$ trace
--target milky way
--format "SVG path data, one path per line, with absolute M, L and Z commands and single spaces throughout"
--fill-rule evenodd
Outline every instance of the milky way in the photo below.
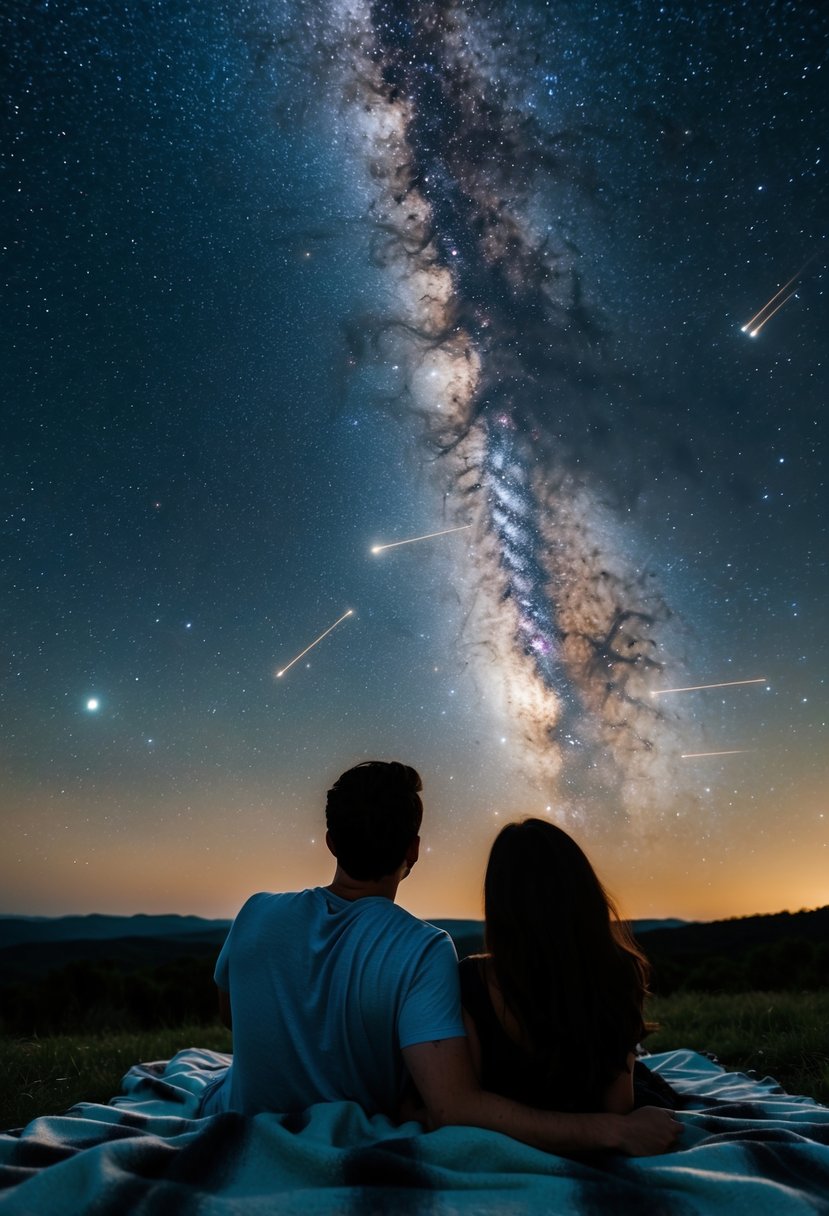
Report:
M 480 682 L 511 718 L 523 760 L 546 789 L 565 783 L 571 814 L 588 813 L 591 806 L 641 815 L 657 802 L 679 748 L 678 711 L 669 714 L 648 696 L 655 677 L 680 663 L 675 623 L 655 575 L 637 556 L 638 538 L 624 518 L 625 489 L 648 458 L 648 441 L 625 433 L 653 420 L 632 418 L 620 373 L 605 349 L 600 318 L 584 299 L 573 256 L 543 212 L 546 193 L 563 180 L 590 201 L 592 176 L 576 139 L 544 128 L 520 94 L 531 50 L 510 48 L 509 15 L 493 6 L 382 3 L 337 11 L 348 52 L 341 79 L 348 116 L 375 182 L 373 254 L 395 284 L 396 313 L 359 318 L 354 328 L 377 351 L 393 351 L 408 371 L 400 402 L 417 417 L 456 522 L 475 522 L 474 577 L 458 576 L 467 609 L 464 634 Z

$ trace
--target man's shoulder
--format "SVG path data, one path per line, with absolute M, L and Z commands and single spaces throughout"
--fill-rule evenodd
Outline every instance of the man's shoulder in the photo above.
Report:
M 284 892 L 273 892 L 261 891 L 249 896 L 240 909 L 236 919 L 246 919 L 259 916 L 277 915 L 291 907 L 295 907 L 315 902 L 317 889 L 313 888 L 302 891 Z
M 367 932 L 369 924 L 376 927 L 370 932 L 391 933 L 414 948 L 424 951 L 436 948 L 454 950 L 452 939 L 444 930 L 417 917 L 395 902 L 385 898 L 373 897 L 347 902 L 330 895 L 326 888 L 315 887 L 293 892 L 259 892 L 251 895 L 239 911 L 236 919 L 239 925 L 252 929 L 265 923 L 289 921 L 307 926 L 328 921 L 332 913 L 336 917 L 344 916 L 355 928 L 361 924 Z
M 256 902 L 269 901 L 293 900 L 306 895 L 312 894 L 316 889 L 312 888 L 307 890 L 299 891 L 276 892 L 260 891 L 250 895 L 243 906 Z
M 396 903 L 392 905 L 394 911 L 392 915 L 399 926 L 401 931 L 421 940 L 424 944 L 433 943 L 438 944 L 444 942 L 454 948 L 451 936 L 443 929 L 417 917 Z

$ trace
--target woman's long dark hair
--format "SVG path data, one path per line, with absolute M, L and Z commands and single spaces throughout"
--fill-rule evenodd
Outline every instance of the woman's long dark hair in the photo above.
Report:
M 576 1086 L 598 1096 L 624 1066 L 627 1054 L 644 1032 L 643 1005 L 647 990 L 649 965 L 581 848 L 566 832 L 546 821 L 532 818 L 505 826 L 493 843 L 485 878 L 485 941 L 505 1003 L 519 1024 L 524 1048 L 537 1060 L 540 1071 L 564 1087 Z

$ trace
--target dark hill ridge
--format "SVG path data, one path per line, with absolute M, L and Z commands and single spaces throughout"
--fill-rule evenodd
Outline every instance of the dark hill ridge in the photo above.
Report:
M 815 943 L 829 942 L 829 905 L 819 909 L 735 918 L 710 922 L 692 922 L 670 929 L 655 928 L 647 932 L 643 944 L 646 950 L 678 956 L 718 954 L 731 957 L 736 956 L 754 947 L 795 939 Z
M 635 920 L 630 922 L 635 935 L 640 936 L 658 929 L 663 929 L 667 931 L 684 926 L 691 923 L 681 919 L 673 918 L 664 918 L 662 919 L 651 919 Z
M 825 989 L 829 983 L 829 906 L 812 911 L 747 917 L 686 926 L 668 931 L 658 930 L 642 935 L 640 939 L 652 965 L 652 988 L 657 994 L 666 995 L 678 990 L 709 992 L 741 992 L 766 990 L 813 991 Z
M 231 924 L 231 920 L 210 920 L 194 916 L 164 915 L 140 915 L 125 917 L 94 914 L 53 918 L 26 918 L 0 917 L 0 988 L 22 981 L 44 976 L 71 962 L 83 960 L 93 963 L 114 962 L 124 973 L 153 967 L 184 957 L 215 959 Z M 483 948 L 483 924 L 481 920 L 446 918 L 432 921 L 451 935 L 460 957 L 481 952 Z M 668 921 L 650 922 L 642 925 L 673 925 L 681 922 Z
M 93 938 L 70 941 L 49 941 L 30 943 L 18 943 L 0 950 L 0 989 L 19 982 L 38 978 L 59 970 L 68 964 L 83 961 L 96 964 L 113 964 L 122 974 L 156 967 L 185 958 L 204 959 L 212 963 L 218 955 L 227 933 L 226 928 L 218 931 L 188 934 L 178 937 L 171 935 L 157 937 Z
M 230 919 L 207 919 L 192 915 L 152 915 L 114 916 L 102 914 L 91 914 L 82 916 L 48 917 L 24 917 L 0 916 L 0 951 L 16 946 L 63 942 L 75 944 L 81 942 L 122 940 L 130 938 L 151 939 L 176 938 L 188 941 L 208 935 L 222 941 L 231 924 Z M 483 949 L 483 923 L 477 919 L 440 918 L 431 922 L 446 930 L 457 944 L 460 954 L 462 942 L 465 954 Z M 646 933 L 658 928 L 670 930 L 687 922 L 676 920 L 646 920 L 633 922 L 635 933 Z
M 231 922 L 190 916 L 93 916 L 43 919 L 0 918 L 0 988 L 6 995 L 28 993 L 33 1010 L 52 1007 L 50 993 L 56 981 L 78 967 L 136 979 L 157 987 L 159 970 L 195 966 L 211 994 L 210 974 Z M 639 921 L 632 924 L 654 966 L 654 990 L 664 994 L 679 988 L 738 991 L 768 987 L 823 988 L 829 980 L 829 906 L 814 911 L 756 916 L 705 923 Z M 483 926 L 480 920 L 443 919 L 432 921 L 451 934 L 460 957 L 479 952 L 483 946 Z
M 150 966 L 184 956 L 216 957 L 232 921 L 175 915 L 139 915 L 128 917 L 92 915 L 51 918 L 0 917 L 0 987 L 25 976 L 41 975 L 74 959 L 113 960 L 128 969 Z M 829 942 L 829 906 L 812 911 L 761 915 L 710 922 L 634 920 L 633 929 L 654 961 L 668 957 L 675 960 L 714 955 L 737 959 L 754 947 L 793 940 L 815 943 Z M 460 957 L 483 950 L 482 921 L 445 918 L 432 921 L 452 936 Z
M 191 915 L 155 915 L 113 916 L 102 914 L 50 918 L 0 917 L 0 950 L 18 944 L 65 941 L 70 942 L 129 938 L 183 937 L 208 931 L 228 931 L 231 920 L 213 920 Z

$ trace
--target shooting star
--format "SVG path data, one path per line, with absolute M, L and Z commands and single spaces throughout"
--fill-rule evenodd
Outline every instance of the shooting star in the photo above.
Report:
M 468 524 L 457 527 L 450 528 L 395 542 L 377 545 L 372 546 L 370 552 L 374 555 L 388 549 L 417 542 L 468 529 L 472 527 L 472 524 Z
M 282 669 L 276 672 L 276 678 L 280 678 L 297 662 L 312 649 L 317 645 L 344 620 L 353 614 L 353 609 L 349 609 L 336 621 L 322 633 L 303 650 L 297 655 Z
M 681 693 L 685 692 L 755 684 L 765 684 L 769 681 L 764 677 L 756 678 L 683 687 L 671 688 L 655 690 L 651 690 L 651 696 L 658 696 L 673 693 Z
M 759 335 L 762 329 L 775 314 L 779 312 L 790 299 L 797 294 L 796 289 L 787 295 L 772 311 L 768 313 L 758 325 L 751 329 L 747 330 L 749 336 L 753 338 Z M 744 333 L 746 331 L 744 326 Z
M 708 757 L 725 756 L 741 754 L 745 754 L 752 749 L 736 749 L 732 750 L 715 751 L 694 753 L 683 753 L 681 756 L 682 759 L 687 759 Z
M 796 294 L 796 290 L 790 291 L 788 290 L 801 276 L 818 254 L 814 253 L 803 265 L 764 305 L 760 310 L 741 327 L 741 332 L 746 333 L 751 337 L 756 337 L 768 321 Z M 785 295 L 781 302 L 780 297 Z

